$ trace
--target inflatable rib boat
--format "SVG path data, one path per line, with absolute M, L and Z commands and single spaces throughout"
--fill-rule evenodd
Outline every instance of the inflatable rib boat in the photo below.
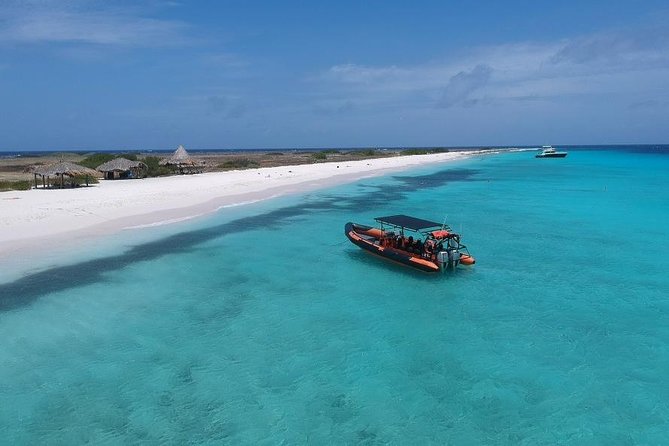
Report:
M 460 243 L 460 235 L 453 232 L 447 225 L 404 215 L 395 215 L 375 218 L 380 227 L 374 227 L 350 222 L 346 223 L 344 231 L 349 240 L 359 247 L 378 256 L 427 272 L 437 272 L 455 268 L 459 265 L 473 265 L 476 261 L 469 253 L 465 245 Z M 406 233 L 415 234 L 408 237 Z

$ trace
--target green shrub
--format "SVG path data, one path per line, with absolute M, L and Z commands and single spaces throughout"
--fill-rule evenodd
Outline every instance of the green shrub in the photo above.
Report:
M 352 155 L 364 157 L 372 157 L 377 155 L 377 154 L 376 150 L 372 149 L 369 149 L 365 150 L 359 150 L 351 152 Z
M 32 182 L 27 180 L 10 181 L 6 180 L 0 180 L 0 191 L 21 190 L 30 190 L 32 186 Z
M 320 152 L 315 152 L 311 154 L 311 155 L 313 159 L 318 161 L 327 159 L 327 154 L 323 151 L 318 151 Z
M 120 157 L 133 161 L 138 161 L 138 155 L 137 153 L 129 152 L 125 152 L 127 153 L 122 153 L 118 155 L 115 156 L 116 159 L 116 157 Z
M 147 177 L 153 177 L 171 175 L 173 172 L 169 167 L 165 166 L 161 166 L 159 163 L 162 158 L 155 156 L 146 156 L 143 161 L 148 167 L 147 172 Z
M 259 163 L 255 161 L 251 160 L 247 158 L 237 158 L 239 159 L 234 159 L 226 161 L 218 165 L 218 169 L 226 169 L 230 170 L 235 169 L 242 169 L 255 168 L 259 167 Z
M 95 153 L 85 158 L 77 164 L 93 169 L 95 169 L 100 165 L 113 159 L 117 157 L 115 155 L 107 153 Z
M 83 166 L 95 169 L 102 164 L 116 158 L 120 157 L 125 158 L 132 161 L 137 161 L 138 157 L 136 153 L 132 153 L 128 152 L 128 153 L 115 154 L 111 153 L 94 153 L 88 156 L 78 163 Z
M 404 150 L 400 153 L 403 155 L 424 155 L 430 153 L 428 150 L 424 149 L 406 149 L 408 150 Z
M 72 177 L 68 180 L 67 178 L 65 182 L 69 181 L 71 184 L 75 184 L 80 186 L 93 184 L 97 184 L 100 182 L 99 181 L 96 177 L 83 175 L 84 176 L 78 176 Z
M 450 151 L 446 148 L 415 148 L 413 149 L 406 149 L 401 151 L 401 155 L 420 155 L 440 153 L 445 153 Z
M 94 176 L 88 176 L 85 175 L 72 177 L 65 176 L 64 181 L 64 188 L 72 187 L 73 185 L 82 186 L 94 184 L 98 184 L 99 180 Z M 25 180 L 21 180 L 17 181 L 0 181 L 0 191 L 19 190 L 30 190 L 33 185 L 33 181 Z M 51 187 L 60 187 L 60 177 L 50 177 L 50 183 Z M 41 189 L 43 183 L 38 178 L 38 184 Z

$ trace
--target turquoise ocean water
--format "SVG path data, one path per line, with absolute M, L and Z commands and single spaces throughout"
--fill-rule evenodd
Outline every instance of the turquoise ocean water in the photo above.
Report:
M 563 160 L 537 160 L 527 151 L 476 158 L 227 210 L 209 218 L 169 228 L 130 247 L 106 250 L 94 258 L 67 261 L 0 282 L 0 437 L 5 444 L 549 444 L 668 444 L 669 436 L 669 150 L 604 149 L 574 150 Z M 374 216 L 403 213 L 440 221 L 446 216 L 478 261 L 474 267 L 440 275 L 428 275 L 376 259 L 348 243 L 342 231 L 345 221 L 371 223 Z

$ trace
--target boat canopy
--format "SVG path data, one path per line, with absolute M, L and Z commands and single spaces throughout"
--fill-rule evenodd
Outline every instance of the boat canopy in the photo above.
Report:
M 404 215 L 392 215 L 394 216 L 379 217 L 374 219 L 379 223 L 391 225 L 415 231 L 419 231 L 431 228 L 442 227 L 441 223 L 434 222 L 413 217 Z

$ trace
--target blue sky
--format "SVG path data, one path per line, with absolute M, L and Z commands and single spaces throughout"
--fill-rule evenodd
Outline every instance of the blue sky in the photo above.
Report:
M 191 149 L 226 149 L 328 147 L 669 143 L 669 4 L 665 1 L 624 1 L 352 1 L 322 2 L 226 1 L 0 0 L 0 150 L 170 149 L 181 143 Z

